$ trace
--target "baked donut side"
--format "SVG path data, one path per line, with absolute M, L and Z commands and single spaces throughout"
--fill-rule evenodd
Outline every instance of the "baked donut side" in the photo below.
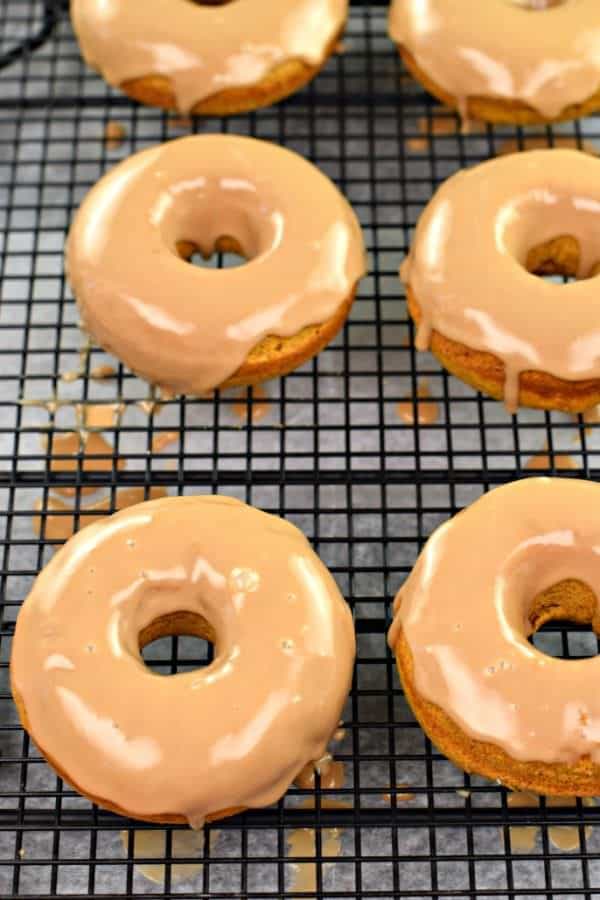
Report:
M 325 322 L 307 326 L 291 338 L 283 338 L 270 334 L 251 350 L 241 367 L 231 376 L 224 381 L 220 387 L 225 388 L 255 385 L 274 378 L 285 376 L 316 356 L 327 347 L 344 326 L 352 307 L 356 294 L 356 285 L 350 296 L 342 302 L 337 312 Z
M 499 125 L 518 125 L 522 126 L 557 123 L 585 117 L 591 115 L 600 109 L 600 89 L 595 89 L 583 102 L 567 104 L 557 115 L 546 116 L 527 103 L 521 100 L 489 96 L 469 96 L 464 99 L 452 95 L 443 86 L 436 83 L 428 73 L 419 66 L 414 57 L 404 46 L 398 46 L 398 51 L 408 72 L 431 94 L 447 106 L 457 111 L 465 121 L 481 121 Z
M 338 310 L 325 322 L 307 326 L 291 337 L 280 337 L 276 335 L 268 335 L 250 350 L 245 360 L 235 373 L 225 380 L 218 388 L 223 389 L 256 385 L 275 378 L 285 376 L 321 352 L 334 338 L 343 327 L 352 307 L 356 294 L 357 285 L 355 285 L 349 297 L 342 302 Z M 229 237 L 218 239 L 214 252 L 233 253 L 243 257 L 243 249 L 237 241 Z M 177 247 L 179 253 L 185 260 L 200 248 L 189 242 L 184 242 Z M 170 385 L 164 384 L 163 387 L 169 389 Z
M 507 788 L 549 796 L 596 796 L 600 790 L 600 765 L 585 757 L 572 764 L 533 761 L 525 762 L 511 758 L 503 749 L 492 743 L 474 739 L 465 733 L 442 708 L 419 694 L 414 681 L 414 663 L 411 651 L 401 626 L 397 632 L 393 650 L 405 697 L 421 727 L 436 747 L 452 762 L 463 771 L 501 782 Z M 573 619 L 572 615 L 566 616 L 560 604 L 555 606 L 556 614 L 548 619 Z
M 274 67 L 259 81 L 247 86 L 233 87 L 219 91 L 195 103 L 190 111 L 191 115 L 216 116 L 229 116 L 248 112 L 273 105 L 299 91 L 317 76 L 327 63 L 340 39 L 343 32 L 343 27 L 330 42 L 318 64 L 312 65 L 299 59 L 288 60 Z M 176 96 L 171 79 L 167 76 L 159 75 L 150 75 L 125 81 L 120 84 L 121 90 L 135 101 L 167 110 L 177 110 L 178 106 Z
M 505 401 L 506 370 L 503 362 L 491 353 L 477 350 L 449 338 L 434 329 L 431 333 L 429 349 L 446 370 L 476 390 L 499 401 Z M 518 392 L 515 402 L 519 406 L 549 410 L 559 410 L 575 414 L 583 413 L 600 402 L 600 378 L 571 381 L 557 378 L 547 373 L 533 370 L 524 370 L 519 373 Z M 410 315 L 417 328 L 423 319 L 418 300 L 409 285 L 407 289 L 407 307 Z
M 543 5 L 527 0 L 486 0 L 485 4 L 474 5 L 470 0 L 392 0 L 389 15 L 389 32 L 408 71 L 429 91 L 450 107 L 456 108 L 465 122 L 472 118 L 499 124 L 542 124 L 567 120 L 588 114 L 600 108 L 600 68 L 597 29 L 600 24 L 600 12 L 595 0 L 560 0 Z M 530 41 L 533 30 L 537 40 Z
M 258 0 L 238 0 L 234 3 L 191 3 L 186 0 L 146 0 L 142 9 L 112 0 L 71 0 L 71 18 L 85 61 L 111 84 L 143 104 L 199 115 L 231 115 L 270 105 L 298 90 L 317 75 L 333 52 L 345 25 L 349 0 L 283 0 L 267 5 Z

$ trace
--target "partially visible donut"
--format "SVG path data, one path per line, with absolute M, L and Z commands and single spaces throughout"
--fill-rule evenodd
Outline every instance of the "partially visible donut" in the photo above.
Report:
M 407 68 L 424 87 L 448 105 L 457 108 L 463 117 L 498 123 L 534 124 L 578 118 L 600 109 L 600 7 L 596 0 L 441 0 L 392 0 L 389 18 L 390 35 L 398 47 Z
M 600 297 L 597 277 L 600 260 L 600 159 L 576 150 L 547 149 L 503 156 L 454 175 L 440 187 L 420 217 L 410 251 L 400 270 L 407 289 L 409 312 L 418 327 L 416 342 L 420 350 L 430 349 L 448 370 L 481 391 L 503 401 L 512 412 L 520 405 L 579 413 L 600 402 Z M 580 279 L 564 285 L 544 280 L 532 273 L 570 275 Z
M 322 757 L 337 725 L 350 686 L 355 648 L 351 614 L 331 576 L 297 527 L 230 498 L 189 496 L 148 501 L 95 523 L 71 538 L 41 573 L 18 615 L 10 666 L 12 690 L 22 723 L 56 771 L 90 800 L 117 813 L 156 822 L 188 822 L 195 827 L 243 808 L 265 806 L 279 799 L 305 765 Z M 207 667 L 169 676 L 156 675 L 144 664 L 139 649 L 162 635 L 198 635 L 215 643 L 215 660 Z
M 82 202 L 68 237 L 66 259 L 68 276 L 81 312 L 83 327 L 100 346 L 116 355 L 137 374 L 176 393 L 201 394 L 219 387 L 254 384 L 289 372 L 320 351 L 344 324 L 366 265 L 361 227 L 347 201 L 327 177 L 298 154 L 264 141 L 227 135 L 200 135 L 178 139 L 131 156 L 102 178 Z M 215 248 L 238 251 L 249 259 L 246 265 L 220 270 L 196 267 L 182 260 L 198 248 L 208 257 Z
M 349 0 L 240 0 L 214 3 L 209 0 L 143 0 L 143 4 L 113 0 L 71 0 L 71 18 L 85 61 L 101 73 L 108 82 L 142 103 L 195 114 L 228 115 L 270 105 L 298 90 L 315 76 L 332 53 L 346 21 Z
M 464 770 L 498 780 L 512 788 L 547 795 L 597 795 L 600 791 L 600 696 L 596 679 L 600 676 L 600 656 L 566 660 L 545 655 L 527 640 L 545 622 L 563 619 L 591 625 L 600 636 L 599 590 L 600 586 L 600 485 L 582 480 L 536 478 L 515 482 L 489 492 L 434 532 L 395 600 L 389 643 L 396 657 L 405 695 L 422 727 L 439 749 Z

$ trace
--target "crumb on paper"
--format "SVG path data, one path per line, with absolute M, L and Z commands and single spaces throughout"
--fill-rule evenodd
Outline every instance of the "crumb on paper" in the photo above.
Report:
M 104 380 L 115 377 L 117 373 L 113 366 L 106 364 L 101 364 L 90 369 L 90 378 L 97 380 Z
M 391 802 L 394 796 L 397 802 L 410 802 L 417 798 L 414 793 L 404 790 L 410 786 L 405 783 L 401 783 L 395 786 L 397 787 L 392 792 L 383 794 L 383 798 L 388 802 Z
M 175 115 L 168 118 L 168 123 L 171 127 L 179 129 L 190 129 L 193 125 L 193 119 L 188 116 L 179 116 Z
M 60 377 L 63 382 L 68 383 L 72 383 L 76 381 L 83 376 L 81 370 L 71 370 L 62 373 Z
M 106 125 L 104 133 L 104 137 L 106 145 L 109 149 L 116 149 L 122 145 L 126 135 L 126 130 L 124 125 L 115 121 L 109 121 Z

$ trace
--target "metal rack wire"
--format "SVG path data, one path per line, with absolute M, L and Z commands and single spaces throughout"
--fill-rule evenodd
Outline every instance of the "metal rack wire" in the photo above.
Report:
M 563 474 L 598 477 L 599 426 L 558 414 L 524 411 L 515 417 L 445 374 L 431 357 L 416 354 L 397 271 L 419 212 L 437 185 L 453 171 L 534 139 L 548 146 L 562 139 L 600 147 L 600 119 L 528 131 L 478 126 L 463 136 L 452 113 L 439 109 L 404 72 L 386 33 L 384 3 L 353 4 L 344 46 L 307 90 L 277 107 L 226 120 L 184 120 L 133 104 L 83 66 L 62 3 L 0 0 L 0 589 L 0 897 L 54 898 L 58 896 L 266 898 L 271 897 L 600 897 L 600 811 L 594 807 L 510 809 L 504 788 L 460 773 L 429 745 L 404 703 L 385 638 L 391 599 L 432 529 L 491 486 L 528 473 L 528 459 L 545 448 L 551 471 L 559 471 L 566 453 L 576 467 Z M 8 685 L 10 642 L 18 607 L 55 542 L 48 533 L 53 489 L 72 486 L 75 522 L 86 519 L 86 486 L 101 489 L 113 509 L 120 487 L 158 485 L 172 493 L 225 492 L 286 517 L 300 525 L 332 570 L 356 615 L 358 657 L 352 693 L 344 715 L 346 735 L 335 751 L 346 767 L 346 786 L 335 791 L 294 789 L 274 808 L 248 812 L 207 829 L 202 868 L 193 881 L 175 879 L 174 828 L 166 829 L 163 878 L 155 885 L 143 877 L 133 853 L 138 825 L 91 807 L 51 772 L 18 724 Z M 241 422 L 232 412 L 230 395 L 163 401 L 160 407 L 147 406 L 148 387 L 117 365 L 115 378 L 100 382 L 89 376 L 96 364 L 111 362 L 96 347 L 81 356 L 77 314 L 63 276 L 62 247 L 72 212 L 93 182 L 117 160 L 156 141 L 203 130 L 252 134 L 296 148 L 338 182 L 362 218 L 371 264 L 345 331 L 318 358 L 269 388 L 269 411 L 262 420 Z M 53 469 L 53 440 L 76 425 L 77 403 L 119 403 L 103 471 L 84 470 L 81 457 L 72 473 Z M 316 890 L 303 894 L 294 886 L 286 843 L 293 828 L 315 830 Z M 206 662 L 207 650 L 186 639 L 171 638 L 146 653 L 149 664 L 170 672 Z M 553 625 L 537 637 L 548 651 L 568 657 L 598 651 L 584 630 Z M 436 423 L 410 425 L 398 418 L 395 407 L 426 381 L 440 414 Z M 551 843 L 551 825 L 575 825 L 580 846 L 568 853 Z M 513 847 L 515 825 L 536 827 L 537 842 L 524 854 Z M 326 829 L 340 828 L 341 852 L 334 860 L 324 854 Z M 127 131 L 121 146 L 108 147 L 103 132 L 115 120 Z M 155 435 L 174 430 L 180 433 L 179 447 L 156 450 Z M 250 413 L 259 396 L 249 389 L 241 400 Z M 347 808 L 328 808 L 331 796 L 347 803 Z M 40 516 L 39 536 L 31 529 L 33 515 Z M 67 382 L 60 376 L 69 370 L 81 376 Z

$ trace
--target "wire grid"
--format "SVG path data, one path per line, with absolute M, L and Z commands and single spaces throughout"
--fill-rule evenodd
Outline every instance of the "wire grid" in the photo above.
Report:
M 600 120 L 529 130 L 476 126 L 470 135 L 460 134 L 454 115 L 438 108 L 405 73 L 386 35 L 384 4 L 353 5 L 342 50 L 306 90 L 277 107 L 228 120 L 186 120 L 132 104 L 82 65 L 65 10 L 57 4 L 20 0 L 0 0 L 0 292 L 0 526 L 2 539 L 0 621 L 0 896 L 45 898 L 60 896 L 276 898 L 287 897 L 600 897 L 600 828 L 594 807 L 509 809 L 505 789 L 458 771 L 430 746 L 406 706 L 385 640 L 391 600 L 433 528 L 492 486 L 528 472 L 527 461 L 545 448 L 553 472 L 567 453 L 577 468 L 565 474 L 598 475 L 599 426 L 560 414 L 522 411 L 515 417 L 443 372 L 432 356 L 415 353 L 398 271 L 417 217 L 438 184 L 452 172 L 534 139 L 546 146 L 564 140 L 600 147 Z M 352 692 L 344 713 L 346 735 L 334 752 L 346 767 L 346 787 L 333 791 L 291 789 L 275 808 L 251 811 L 207 828 L 200 872 L 180 882 L 176 877 L 175 828 L 165 829 L 164 873 L 158 885 L 146 880 L 133 853 L 139 831 L 152 829 L 93 808 L 53 774 L 19 726 L 7 683 L 10 643 L 18 608 L 56 543 L 47 532 L 60 516 L 80 526 L 89 514 L 83 488 L 96 487 L 114 509 L 121 487 L 159 485 L 172 494 L 224 492 L 286 517 L 302 528 L 332 571 L 355 613 L 358 655 Z M 114 163 L 134 151 L 182 134 L 201 131 L 252 134 L 294 148 L 319 165 L 343 190 L 362 220 L 371 268 L 344 331 L 319 357 L 268 388 L 270 409 L 261 421 L 251 421 L 257 392 L 245 390 L 246 423 L 233 413 L 231 392 L 203 399 L 167 399 L 153 412 L 139 406 L 153 397 L 148 387 L 95 347 L 82 357 L 76 308 L 64 279 L 62 249 L 71 215 L 90 186 Z M 118 404 L 115 426 L 106 432 L 115 449 L 97 461 L 103 471 L 53 469 L 53 439 L 77 426 L 77 404 Z M 211 650 L 188 638 L 170 638 L 152 645 L 143 655 L 160 672 L 205 664 Z M 316 847 L 316 890 L 303 894 L 294 881 L 287 842 L 293 828 L 314 828 Z M 569 657 L 598 652 L 591 633 L 554 624 L 535 639 L 548 652 Z M 395 408 L 426 383 L 440 414 L 435 424 L 406 424 Z M 550 825 L 575 825 L 581 846 L 567 853 L 552 846 Z M 514 825 L 537 827 L 535 849 L 518 853 L 514 845 Z M 73 487 L 73 511 L 58 514 L 49 507 L 55 488 Z M 107 123 L 117 121 L 127 129 L 122 146 L 110 149 L 103 137 Z M 334 861 L 323 852 L 331 828 L 340 828 L 341 851 Z M 181 441 L 159 452 L 153 445 L 157 434 L 176 430 Z M 116 366 L 116 378 L 98 382 L 88 376 L 102 362 Z M 81 377 L 69 383 L 60 376 L 82 366 Z M 331 798 L 347 802 L 347 808 L 326 808 Z M 40 536 L 31 529 L 33 513 L 40 517 Z

